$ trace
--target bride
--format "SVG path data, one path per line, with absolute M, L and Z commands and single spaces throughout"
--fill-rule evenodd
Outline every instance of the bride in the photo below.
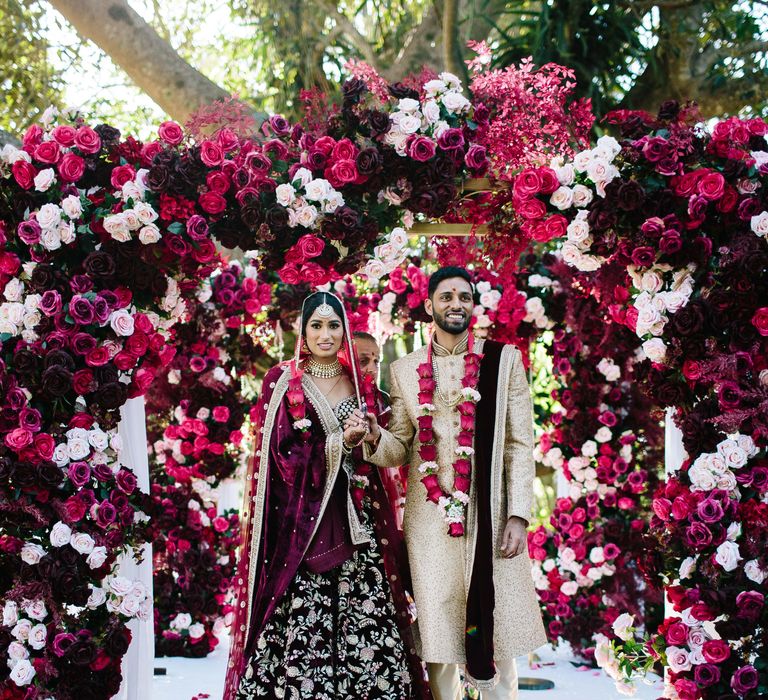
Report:
M 363 462 L 360 445 L 368 427 L 357 408 L 362 408 L 359 371 L 343 305 L 334 294 L 318 291 L 304 299 L 294 360 L 271 369 L 265 376 L 259 400 L 255 455 L 246 478 L 241 553 L 235 584 L 237 599 L 224 700 L 267 698 L 337 700 L 429 698 L 429 693 L 412 643 L 404 581 L 400 569 L 401 542 L 378 473 Z

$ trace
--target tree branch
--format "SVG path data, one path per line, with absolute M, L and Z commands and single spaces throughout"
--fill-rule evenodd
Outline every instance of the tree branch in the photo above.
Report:
M 379 72 L 380 62 L 378 57 L 371 43 L 355 26 L 348 16 L 339 9 L 337 3 L 332 1 L 323 0 L 322 5 L 331 15 L 336 25 L 341 31 L 341 32 L 362 55 L 366 62 Z
M 461 54 L 458 39 L 458 0 L 443 0 L 442 27 L 442 34 L 443 44 L 442 48 L 443 58 L 443 65 L 445 70 L 458 76 L 462 73 Z
M 153 28 L 131 8 L 126 0 L 50 0 L 50 4 L 63 15 L 81 36 L 92 41 L 100 48 L 159 106 L 176 120 L 183 123 L 200 107 L 231 95 L 182 59 L 169 43 L 163 40 Z
M 403 44 L 403 48 L 397 56 L 389 70 L 385 72 L 390 79 L 395 79 L 415 70 L 426 64 L 435 67 L 435 55 L 440 56 L 442 36 L 442 24 L 433 6 L 430 10 L 426 11 L 419 25 L 412 29 Z

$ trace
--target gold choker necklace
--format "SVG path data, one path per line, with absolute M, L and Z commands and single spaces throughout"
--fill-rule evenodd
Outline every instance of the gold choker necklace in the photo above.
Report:
M 309 358 L 306 365 L 306 371 L 311 375 L 318 378 L 322 378 L 326 379 L 336 377 L 342 373 L 342 366 L 338 359 L 335 359 L 334 362 L 327 364 L 318 362 L 313 358 Z

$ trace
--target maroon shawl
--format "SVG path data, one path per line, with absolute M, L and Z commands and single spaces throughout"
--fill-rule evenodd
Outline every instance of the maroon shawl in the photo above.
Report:
M 309 440 L 303 440 L 293 425 L 284 391 L 273 397 L 275 387 L 285 369 L 274 366 L 265 377 L 257 408 L 256 454 L 246 479 L 240 561 L 235 584 L 237 600 L 232 630 L 232 644 L 223 700 L 233 700 L 246 665 L 254 653 L 258 637 L 295 576 L 312 538 L 327 487 L 326 435 L 320 418 L 310 401 L 306 400 L 307 416 L 312 422 Z M 405 572 L 404 548 L 376 468 L 369 472 L 369 496 L 373 505 L 374 528 L 397 615 L 396 621 L 402 636 L 416 690 L 414 698 L 430 698 L 420 661 L 415 654 L 404 591 L 409 582 Z M 256 522 L 255 508 L 258 479 L 265 479 L 262 517 Z M 268 445 L 267 474 L 257 474 L 261 445 Z M 251 561 L 251 545 L 257 527 L 261 531 L 255 563 Z M 263 440 L 264 421 L 274 412 L 269 442 Z M 253 573 L 253 592 L 249 601 L 249 572 Z M 273 400 L 280 404 L 269 410 Z M 360 450 L 356 450 L 355 458 L 360 459 Z

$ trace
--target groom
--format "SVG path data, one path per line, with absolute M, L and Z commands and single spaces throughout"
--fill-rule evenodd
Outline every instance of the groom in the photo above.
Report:
M 480 689 L 483 700 L 518 698 L 515 658 L 546 643 L 527 552 L 526 531 L 532 508 L 532 483 L 534 478 L 532 412 L 530 394 L 519 349 L 493 341 L 474 341 L 467 332 L 475 303 L 469 273 L 460 267 L 444 267 L 430 277 L 425 308 L 435 323 L 431 343 L 391 364 L 391 415 L 387 430 L 380 428 L 370 413 L 365 457 L 381 467 L 410 463 L 404 521 L 404 527 L 418 617 L 421 656 L 427 665 L 434 700 L 459 700 L 462 696 L 458 665 L 466 665 L 467 680 Z

